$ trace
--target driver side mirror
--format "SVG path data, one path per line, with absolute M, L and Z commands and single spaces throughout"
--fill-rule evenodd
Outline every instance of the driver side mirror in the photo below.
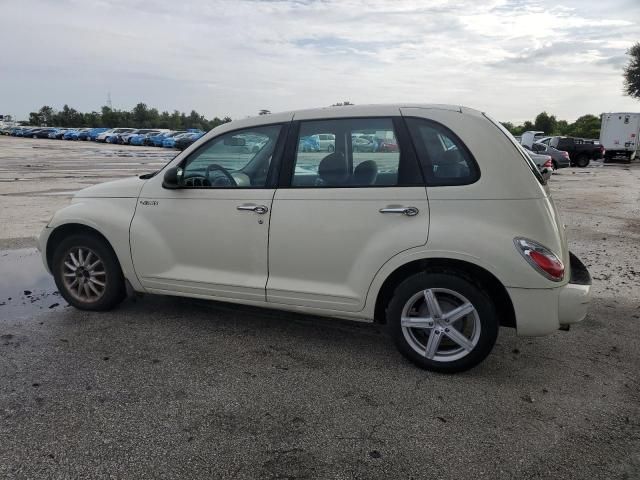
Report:
M 181 167 L 172 167 L 167 170 L 164 175 L 163 182 L 163 187 L 169 189 L 177 189 L 183 187 L 183 176 L 184 172 Z

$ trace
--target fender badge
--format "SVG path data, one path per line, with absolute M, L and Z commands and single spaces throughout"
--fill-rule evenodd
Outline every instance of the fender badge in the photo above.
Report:
M 139 203 L 144 206 L 156 206 L 160 203 L 158 201 L 154 200 L 140 200 Z

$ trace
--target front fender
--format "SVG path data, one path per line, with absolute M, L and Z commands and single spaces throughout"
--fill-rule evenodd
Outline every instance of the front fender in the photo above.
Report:
M 95 230 L 103 236 L 113 248 L 125 277 L 136 291 L 145 291 L 136 275 L 131 256 L 129 238 L 129 229 L 136 208 L 137 198 L 75 198 L 72 204 L 58 211 L 43 231 L 39 240 L 39 245 L 47 268 L 47 256 L 48 244 L 52 234 L 58 229 L 66 225 L 81 225 Z

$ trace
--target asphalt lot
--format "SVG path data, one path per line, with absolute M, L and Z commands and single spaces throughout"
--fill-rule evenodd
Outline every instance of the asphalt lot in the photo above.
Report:
M 33 239 L 56 208 L 66 205 L 72 191 L 98 182 L 157 169 L 176 153 L 165 149 L 100 145 L 94 143 L 0 137 L 0 478 L 479 478 L 640 479 L 640 190 L 640 163 L 563 169 L 551 178 L 554 199 L 569 229 L 571 249 L 585 262 L 594 278 L 593 303 L 587 319 L 569 331 L 542 338 L 517 338 L 512 330 L 502 328 L 495 350 L 482 365 L 464 374 L 449 376 L 420 371 L 401 357 L 378 326 L 154 295 L 128 301 L 111 313 L 84 313 L 65 306 L 40 264 Z

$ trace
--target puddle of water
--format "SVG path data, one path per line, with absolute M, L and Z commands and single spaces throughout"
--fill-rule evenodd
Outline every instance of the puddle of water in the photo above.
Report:
M 47 273 L 44 267 L 40 253 L 34 248 L 27 249 L 5 250 L 0 251 L 0 321 L 15 316 L 23 316 L 53 309 L 60 309 L 68 305 L 59 294 L 52 276 Z

